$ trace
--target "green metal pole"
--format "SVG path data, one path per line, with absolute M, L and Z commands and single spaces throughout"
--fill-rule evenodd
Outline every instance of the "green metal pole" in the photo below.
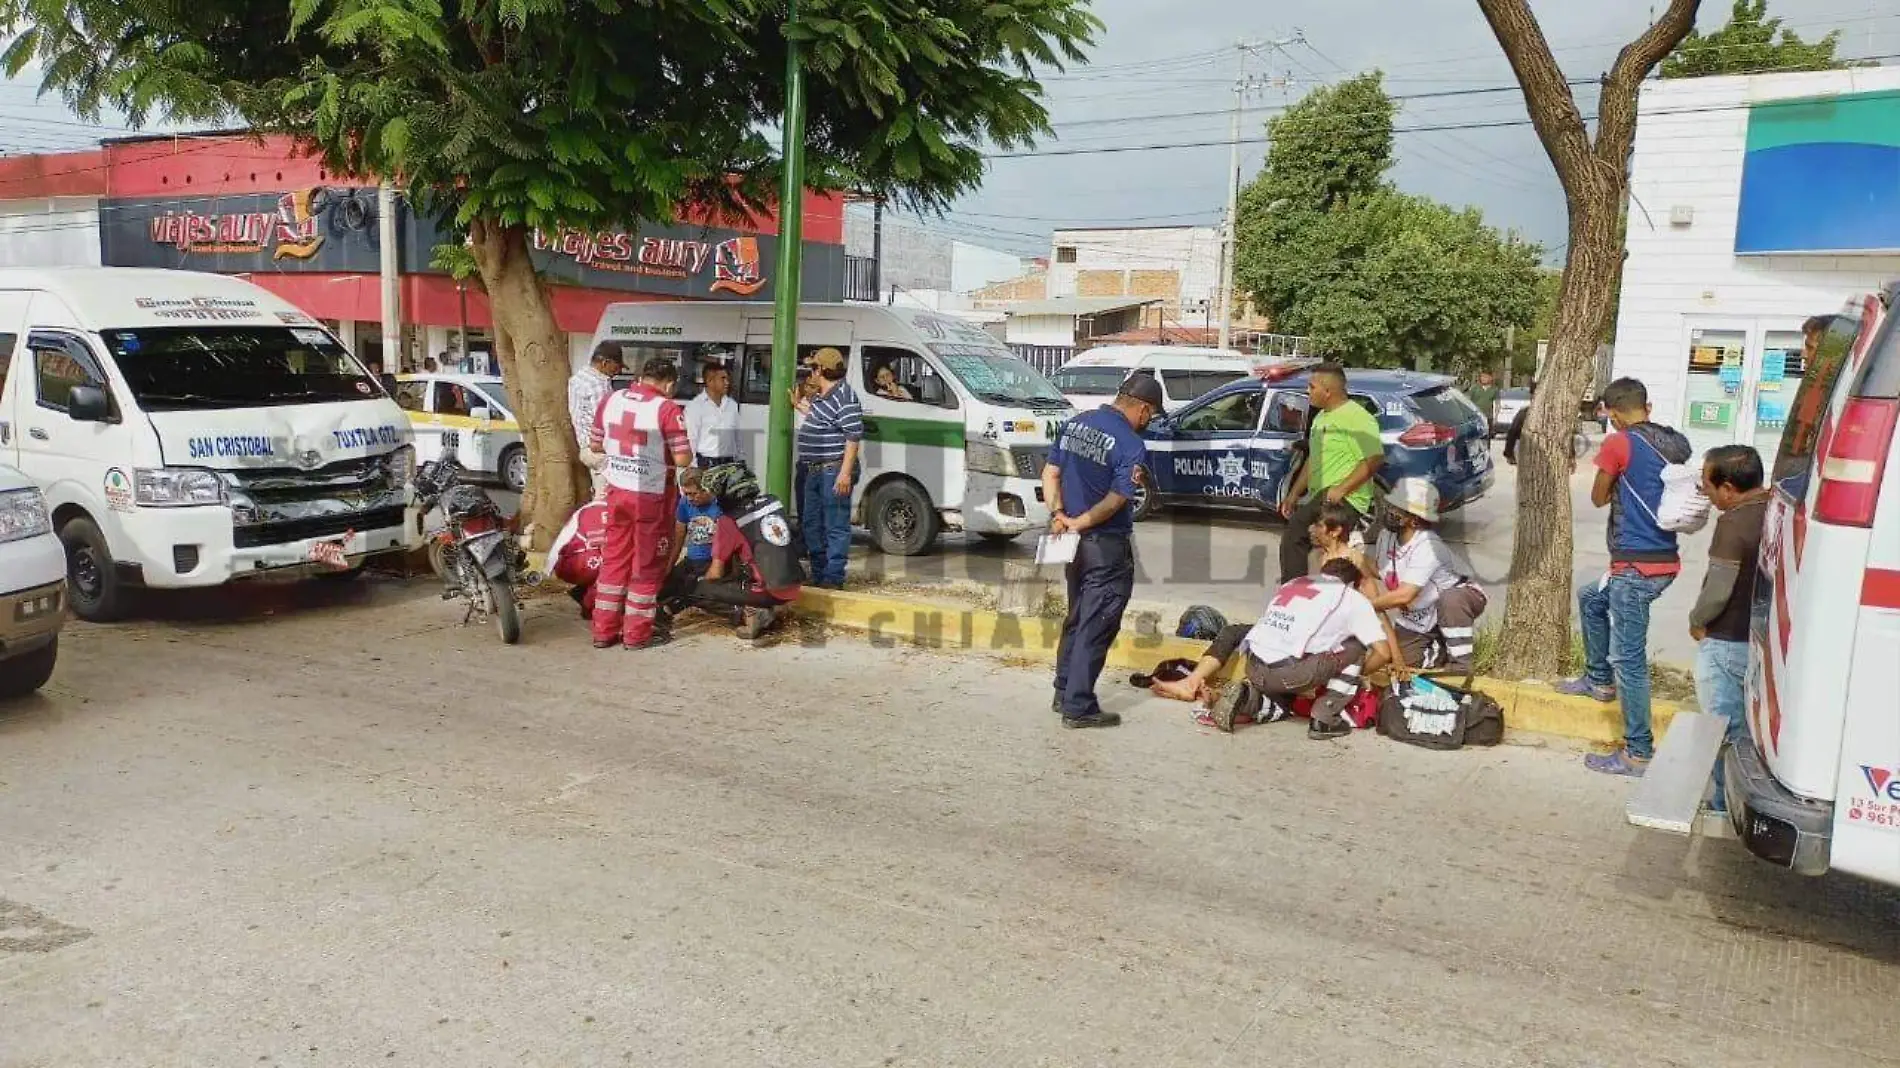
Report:
M 792 486 L 793 442 L 793 412 L 790 396 L 796 380 L 798 310 L 801 292 L 802 240 L 802 214 L 804 187 L 805 85 L 800 41 L 788 39 L 787 87 L 782 146 L 784 169 L 780 195 L 770 406 L 767 449 L 766 490 L 789 502 Z M 788 0 L 788 25 L 798 19 L 798 0 Z

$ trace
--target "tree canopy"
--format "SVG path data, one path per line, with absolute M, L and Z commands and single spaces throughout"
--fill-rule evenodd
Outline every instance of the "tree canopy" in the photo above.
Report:
M 1530 327 L 1538 308 L 1541 247 L 1508 240 L 1484 222 L 1478 210 L 1454 208 L 1395 189 L 1385 178 L 1392 164 L 1394 104 L 1377 72 L 1315 91 L 1267 124 L 1272 148 L 1265 168 L 1242 192 L 1235 265 L 1237 282 L 1284 332 L 1307 335 L 1313 350 L 1362 366 L 1414 366 L 1422 357 L 1435 369 L 1463 369 L 1503 355 L 1506 326 Z
M 1838 29 L 1812 42 L 1804 41 L 1793 31 L 1784 27 L 1781 17 L 1767 17 L 1767 0 L 1735 0 L 1729 23 L 1706 36 L 1692 30 L 1672 54 L 1661 63 L 1660 74 L 1665 79 L 1775 72 L 1791 72 L 1841 69 L 1853 64 L 1836 57 L 1841 34 Z

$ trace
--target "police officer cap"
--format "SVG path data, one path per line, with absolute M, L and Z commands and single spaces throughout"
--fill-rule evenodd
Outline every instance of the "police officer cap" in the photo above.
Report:
M 1158 412 L 1164 407 L 1164 396 L 1161 386 L 1153 375 L 1145 372 L 1137 372 L 1129 376 L 1120 387 L 1119 394 L 1145 403 Z

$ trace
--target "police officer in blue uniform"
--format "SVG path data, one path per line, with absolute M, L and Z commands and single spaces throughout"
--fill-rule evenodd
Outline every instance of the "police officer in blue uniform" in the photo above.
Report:
M 1134 585 L 1133 512 L 1137 468 L 1146 464 L 1146 450 L 1141 434 L 1163 406 L 1162 388 L 1152 375 L 1138 372 L 1126 380 L 1112 403 L 1072 419 L 1063 427 L 1042 474 L 1044 497 L 1052 515 L 1050 531 L 1079 533 L 1081 542 L 1067 570 L 1068 612 L 1061 635 L 1055 679 L 1055 708 L 1068 728 L 1112 727 L 1121 724 L 1120 714 L 1101 710 L 1094 688 L 1118 633 Z

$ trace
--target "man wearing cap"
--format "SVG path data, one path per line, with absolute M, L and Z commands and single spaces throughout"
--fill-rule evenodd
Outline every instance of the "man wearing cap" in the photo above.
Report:
M 1391 613 L 1405 667 L 1441 669 L 1468 672 L 1475 649 L 1476 622 L 1488 604 L 1486 595 L 1473 579 L 1470 565 L 1450 549 L 1434 528 L 1440 517 L 1438 491 L 1428 479 L 1413 477 L 1400 479 L 1386 496 L 1381 532 L 1371 559 L 1381 591 L 1374 601 L 1374 608 Z
M 570 418 L 579 449 L 579 461 L 588 470 L 593 488 L 597 497 L 603 493 L 606 484 L 603 475 L 606 457 L 591 444 L 591 433 L 594 417 L 603 401 L 613 390 L 611 378 L 622 371 L 622 361 L 618 344 L 602 343 L 592 354 L 589 365 L 582 368 L 570 377 L 567 387 Z
M 840 589 L 844 586 L 850 539 L 851 494 L 860 446 L 864 436 L 861 401 L 846 380 L 846 359 L 838 349 L 826 347 L 815 352 L 811 359 L 816 392 L 796 436 L 799 474 L 804 478 L 800 514 L 814 584 L 821 588 Z
M 1068 613 L 1061 634 L 1055 676 L 1055 708 L 1068 728 L 1119 726 L 1120 714 L 1101 710 L 1094 689 L 1121 624 L 1134 585 L 1133 512 L 1137 469 L 1148 462 L 1141 434 L 1165 403 L 1161 387 L 1152 375 L 1138 372 L 1126 379 L 1114 401 L 1065 423 L 1042 471 L 1044 498 L 1051 512 L 1050 532 L 1079 534 L 1081 540 L 1067 570 Z
M 685 418 L 697 465 L 703 470 L 740 461 L 739 408 L 730 395 L 730 363 L 722 356 L 708 359 L 703 370 L 703 390 L 685 405 Z

